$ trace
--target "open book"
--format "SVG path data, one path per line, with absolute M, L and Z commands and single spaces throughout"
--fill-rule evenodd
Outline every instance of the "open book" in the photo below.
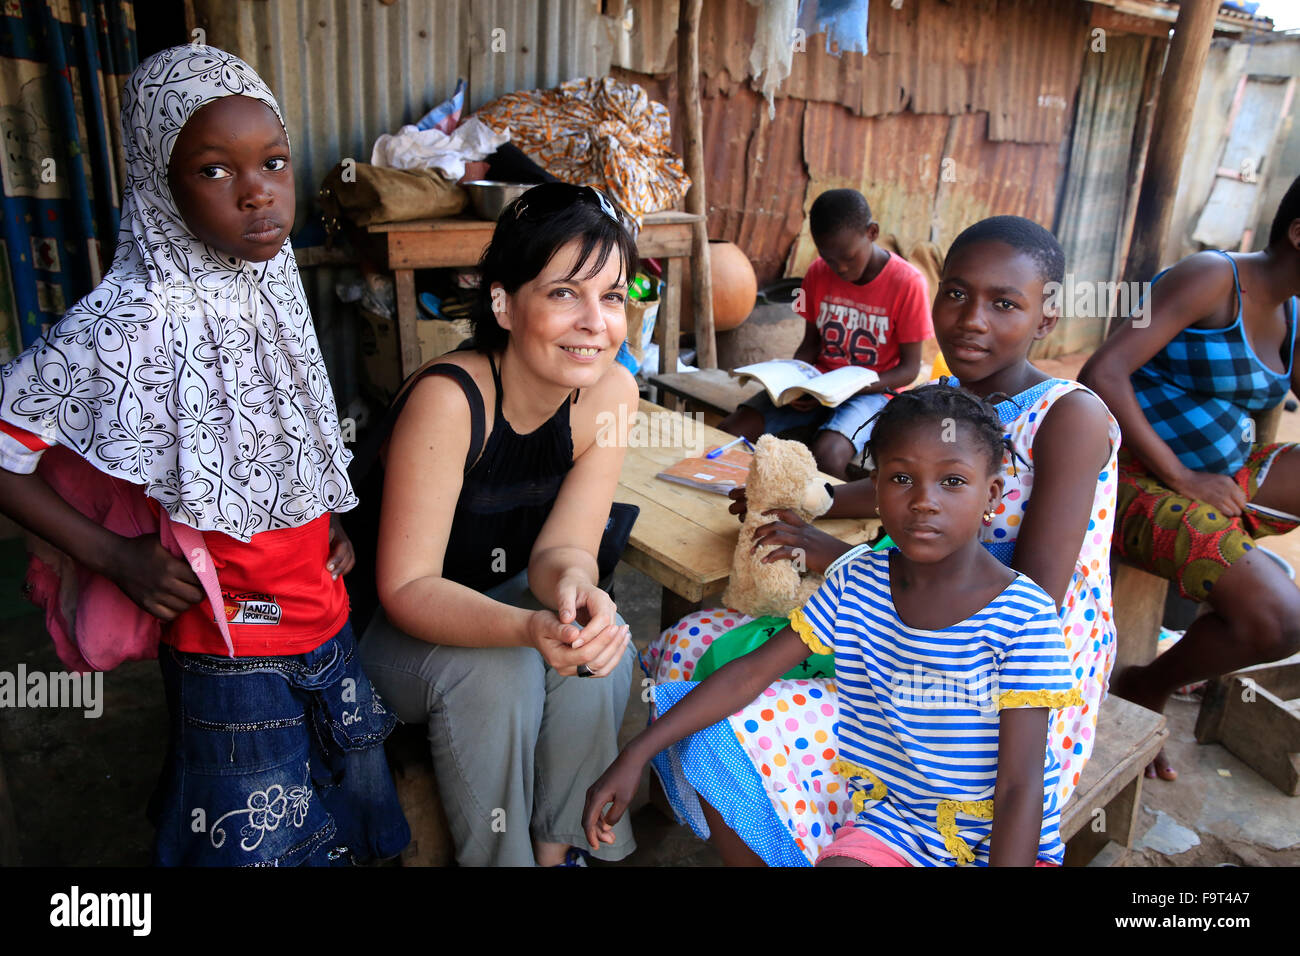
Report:
M 783 406 L 806 394 L 815 398 L 824 406 L 835 407 L 850 398 L 863 388 L 880 380 L 877 372 L 858 366 L 845 366 L 824 374 L 813 365 L 794 359 L 777 359 L 745 366 L 734 370 L 733 374 L 739 377 L 740 382 L 758 381 L 766 390 L 775 406 Z

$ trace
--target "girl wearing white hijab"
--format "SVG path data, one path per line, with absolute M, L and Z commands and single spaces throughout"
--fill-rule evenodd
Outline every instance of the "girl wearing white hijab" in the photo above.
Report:
M 356 659 L 342 577 L 352 564 L 351 547 L 331 516 L 355 506 L 335 404 L 288 238 L 294 215 L 294 183 L 284 122 L 273 95 L 247 63 L 211 46 L 187 45 L 163 51 L 142 63 L 127 81 L 122 118 L 127 173 L 121 225 L 112 267 L 101 283 L 28 350 L 0 371 L 0 500 L 6 513 L 79 563 L 83 574 L 106 576 L 140 607 L 164 621 L 159 652 L 171 717 L 170 753 L 150 811 L 159 829 L 154 859 L 161 864 L 328 864 L 396 855 L 409 839 L 381 748 L 395 720 L 372 690 Z M 144 497 L 165 528 L 169 522 L 202 532 L 204 548 L 170 553 L 155 534 L 123 538 L 57 496 L 41 474 L 52 460 L 71 452 L 87 465 L 89 478 Z M 199 583 L 211 561 L 221 590 L 217 614 Z

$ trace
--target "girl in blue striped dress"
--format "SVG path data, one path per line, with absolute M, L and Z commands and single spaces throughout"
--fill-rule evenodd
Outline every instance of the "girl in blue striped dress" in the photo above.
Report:
M 905 392 L 885 407 L 870 438 L 879 516 L 896 547 L 878 554 L 855 548 L 828 568 L 823 586 L 773 639 L 698 684 L 670 685 L 682 691 L 672 697 L 657 696 L 659 719 L 633 740 L 588 792 L 583 824 L 592 846 L 609 841 L 636 788 L 645 764 L 657 754 L 669 759 L 692 746 L 692 735 L 716 728 L 813 652 L 834 654 L 839 701 L 836 772 L 848 789 L 840 797 L 853 811 L 817 860 L 818 865 L 1053 865 L 1062 862 L 1057 788 L 1061 762 L 1046 742 L 1050 711 L 1080 701 L 1053 600 L 1029 578 L 1002 565 L 979 543 L 979 531 L 1001 501 L 1003 434 L 996 412 L 968 393 L 941 384 Z M 766 834 L 742 831 L 746 800 L 768 800 L 757 768 L 748 764 L 715 768 L 738 792 L 725 822 L 754 850 L 765 850 Z

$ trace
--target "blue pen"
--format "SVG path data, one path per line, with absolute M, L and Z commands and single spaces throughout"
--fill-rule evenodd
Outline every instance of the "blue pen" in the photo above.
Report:
M 752 452 L 754 450 L 753 446 L 747 439 L 742 436 L 735 439 L 727 444 L 707 453 L 705 457 L 710 460 L 718 458 L 729 449 L 743 442 Z

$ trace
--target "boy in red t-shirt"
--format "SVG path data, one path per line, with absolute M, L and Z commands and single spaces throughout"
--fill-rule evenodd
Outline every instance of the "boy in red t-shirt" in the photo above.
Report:
M 835 408 L 825 408 L 809 396 L 777 408 L 764 391 L 745 402 L 719 425 L 723 430 L 754 441 L 764 432 L 777 433 L 812 423 L 820 427 L 811 449 L 821 471 L 845 479 L 848 462 L 863 451 L 871 430 L 868 423 L 888 401 L 884 391 L 908 386 L 919 372 L 923 340 L 933 337 L 927 286 L 919 269 L 874 244 L 880 232 L 864 196 L 853 189 L 834 189 L 820 194 L 810 209 L 810 231 L 820 256 L 808 268 L 795 309 L 808 323 L 803 341 L 793 357 L 812 364 L 824 372 L 852 364 L 876 370 L 881 379 Z

